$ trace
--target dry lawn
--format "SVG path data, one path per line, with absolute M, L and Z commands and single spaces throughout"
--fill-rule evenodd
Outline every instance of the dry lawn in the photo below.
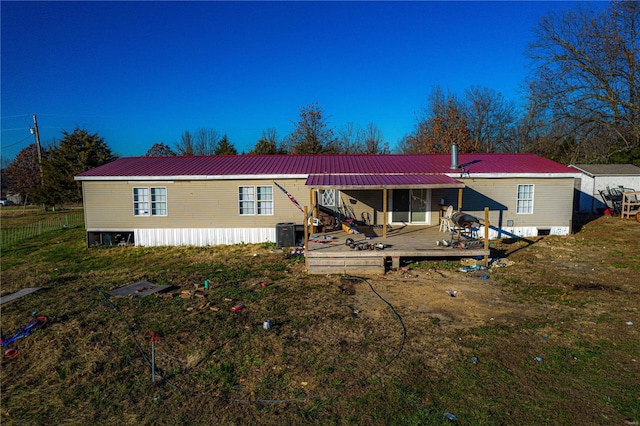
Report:
M 495 255 L 508 260 L 509 266 L 474 272 L 458 272 L 459 262 L 431 262 L 417 259 L 383 276 L 346 280 L 338 276 L 307 276 L 300 260 L 285 260 L 281 252 L 266 247 L 250 246 L 146 249 L 140 248 L 83 249 L 82 232 L 44 239 L 2 252 L 2 295 L 23 287 L 44 286 L 49 289 L 2 306 L 2 331 L 6 334 L 25 322 L 31 309 L 51 317 L 50 325 L 18 343 L 19 356 L 2 359 L 2 408 L 0 415 L 3 424 L 214 424 L 446 424 L 445 411 L 457 415 L 457 424 L 631 424 L 640 421 L 640 223 L 605 217 L 588 224 L 576 235 L 496 242 Z M 167 296 L 136 298 L 104 298 L 97 288 L 109 290 L 140 279 L 177 286 Z M 151 384 L 150 345 L 144 332 L 154 329 L 163 339 L 156 344 L 157 384 Z M 194 286 L 200 284 L 209 277 L 212 288 L 197 295 Z M 243 311 L 229 312 L 238 302 L 247 306 Z M 274 324 L 271 330 L 262 329 L 267 318 Z

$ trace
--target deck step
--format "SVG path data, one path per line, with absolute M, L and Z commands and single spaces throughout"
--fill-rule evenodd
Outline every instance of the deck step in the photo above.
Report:
M 347 274 L 380 275 L 385 273 L 385 262 L 384 257 L 380 256 L 374 257 L 354 257 L 340 258 L 318 257 L 312 257 L 308 258 L 308 268 L 307 272 L 310 274 Z

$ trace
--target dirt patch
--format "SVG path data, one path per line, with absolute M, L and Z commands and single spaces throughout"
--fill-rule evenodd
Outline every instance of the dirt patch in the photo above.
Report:
M 401 272 L 390 272 L 383 277 L 368 279 L 372 285 L 398 312 L 403 318 L 412 323 L 429 323 L 438 322 L 454 328 L 468 328 L 484 324 L 490 321 L 502 322 L 507 321 L 515 310 L 521 315 L 526 315 L 525 306 L 507 300 L 501 289 L 481 277 L 491 273 L 483 271 L 483 275 L 452 271 L 416 271 Z M 369 306 L 377 306 L 376 301 L 377 296 L 364 285 L 355 295 L 364 315 L 368 315 L 375 319 L 379 319 L 384 306 L 371 310 Z M 455 297 L 450 294 L 455 292 Z

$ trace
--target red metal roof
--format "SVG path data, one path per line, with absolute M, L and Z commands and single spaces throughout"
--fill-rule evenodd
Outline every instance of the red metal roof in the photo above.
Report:
M 207 179 L 206 178 L 230 176 L 283 175 L 327 175 L 331 174 L 372 175 L 456 174 L 463 172 L 471 175 L 481 173 L 534 174 L 576 174 L 575 170 L 550 160 L 531 154 L 460 154 L 458 162 L 464 169 L 450 170 L 451 158 L 448 154 L 430 155 L 390 155 L 260 155 L 161 157 L 125 157 L 77 175 L 77 180 L 86 180 L 112 178 L 159 178 L 168 179 L 184 177 Z
M 417 174 L 404 175 L 398 174 L 367 174 L 363 175 L 343 174 L 324 174 L 320 175 L 310 175 L 306 182 L 306 186 L 310 186 L 315 188 L 330 187 L 338 187 L 346 189 L 350 189 L 376 187 L 397 188 L 418 186 L 435 188 L 440 187 L 465 187 L 464 183 L 448 176 L 439 174 L 435 175 Z

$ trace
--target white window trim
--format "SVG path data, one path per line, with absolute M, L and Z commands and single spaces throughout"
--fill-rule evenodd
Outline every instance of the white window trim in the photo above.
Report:
M 325 189 L 320 192 L 320 205 L 327 207 L 334 207 L 334 208 L 338 207 L 339 193 L 339 191 L 335 189 Z M 326 199 L 325 193 L 329 193 L 333 194 L 329 197 L 333 198 L 333 204 L 329 204 L 325 203 Z
M 242 217 L 249 216 L 275 216 L 275 200 L 274 193 L 272 185 L 239 185 L 237 193 L 238 198 L 237 201 L 238 211 L 238 215 Z M 258 195 L 258 187 L 263 188 L 271 188 L 271 213 L 260 213 L 258 208 L 259 204 Z M 241 203 L 240 196 L 240 192 L 241 188 L 249 188 L 253 188 L 253 213 L 242 213 L 240 203 Z M 260 200 L 261 202 L 265 202 L 265 200 Z
M 525 214 L 533 214 L 534 212 L 535 189 L 535 185 L 533 184 L 518 184 L 516 190 L 516 214 L 524 215 Z M 531 203 L 531 207 L 530 211 L 526 212 L 519 212 L 518 209 L 518 205 L 519 201 L 525 201 L 530 199 Z M 519 188 L 522 186 L 530 186 L 531 188 L 531 198 L 519 198 L 519 194 L 520 192 Z
M 168 194 L 167 187 L 159 186 L 149 187 L 149 199 L 150 215 L 158 217 L 164 217 L 168 216 Z M 164 195 L 165 199 L 163 203 L 164 203 L 165 207 L 165 214 L 151 214 L 154 210 L 154 204 L 162 204 L 153 201 L 153 189 L 164 189 Z
M 133 214 L 134 217 L 164 217 L 168 216 L 168 203 L 169 205 L 167 187 L 163 186 L 134 186 L 132 190 Z M 165 193 L 165 201 L 164 201 L 166 213 L 164 214 L 152 214 L 154 201 L 153 203 L 152 199 L 152 189 L 164 189 Z M 147 189 L 147 202 L 146 200 L 147 207 L 146 214 L 136 214 L 135 199 L 135 193 L 136 189 Z
M 273 186 L 269 185 L 256 185 L 255 190 L 255 209 L 256 215 L 263 216 L 273 216 L 275 211 L 274 198 L 274 193 Z M 259 192 L 258 188 L 270 188 L 271 192 L 271 200 L 263 200 L 259 199 Z M 271 213 L 260 213 L 260 208 L 261 202 L 264 206 L 264 203 L 271 203 Z

